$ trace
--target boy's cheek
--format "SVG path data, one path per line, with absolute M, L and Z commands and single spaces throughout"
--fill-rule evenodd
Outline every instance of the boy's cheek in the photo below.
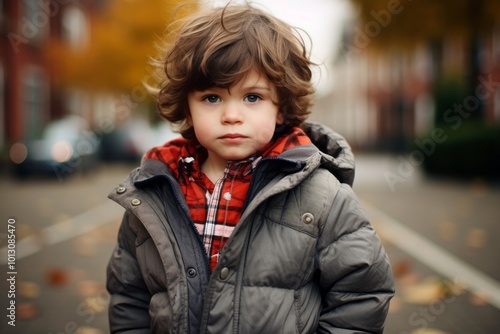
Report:
M 272 138 L 274 134 L 275 128 L 273 127 L 263 127 L 257 130 L 257 143 L 261 144 L 267 144 Z

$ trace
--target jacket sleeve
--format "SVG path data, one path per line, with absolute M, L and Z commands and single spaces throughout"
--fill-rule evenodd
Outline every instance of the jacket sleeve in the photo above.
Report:
M 109 324 L 111 333 L 143 334 L 150 333 L 150 319 L 148 311 L 151 296 L 143 280 L 139 266 L 135 256 L 135 243 L 136 237 L 130 226 L 131 221 L 138 219 L 127 210 L 124 215 L 120 229 L 118 233 L 118 241 L 107 267 L 107 288 L 110 294 L 109 313 Z
M 356 197 L 349 186 L 342 184 L 335 198 L 318 242 L 317 265 L 319 269 L 319 282 L 322 294 L 323 302 L 317 333 L 382 333 L 389 306 L 389 302 L 394 294 L 394 285 L 391 267 L 384 249 L 379 238 L 364 213 Z

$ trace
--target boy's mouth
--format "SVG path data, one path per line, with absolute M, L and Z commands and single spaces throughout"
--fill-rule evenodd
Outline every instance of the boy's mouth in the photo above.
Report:
M 226 134 L 220 137 L 222 139 L 233 139 L 242 138 L 246 138 L 248 137 L 241 134 L 235 133 L 229 133 L 231 134 Z
M 226 134 L 220 137 L 219 138 L 219 139 L 228 144 L 238 144 L 246 140 L 248 137 L 244 135 L 235 133 L 229 133 L 231 134 Z

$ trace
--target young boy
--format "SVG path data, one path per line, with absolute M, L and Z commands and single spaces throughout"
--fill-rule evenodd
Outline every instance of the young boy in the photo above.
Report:
M 111 333 L 120 333 L 382 333 L 390 299 L 394 292 L 391 270 L 385 251 L 351 189 L 354 173 L 354 161 L 350 148 L 343 138 L 322 125 L 304 122 L 311 109 L 314 90 L 311 83 L 311 65 L 301 38 L 291 27 L 261 10 L 245 5 L 230 5 L 194 16 L 181 27 L 166 56 L 164 66 L 167 79 L 159 92 L 159 111 L 168 121 L 178 124 L 183 137 L 151 149 L 144 158 L 141 166 L 111 193 L 110 197 L 126 209 L 118 237 L 118 244 L 109 263 L 107 285 L 111 298 L 109 313 Z

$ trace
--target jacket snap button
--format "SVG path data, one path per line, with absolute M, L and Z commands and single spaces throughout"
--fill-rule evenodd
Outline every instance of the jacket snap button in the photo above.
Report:
M 229 275 L 229 268 L 225 267 L 221 270 L 220 274 L 220 278 L 221 280 L 225 280 Z
M 193 268 L 188 268 L 187 272 L 187 276 L 190 278 L 194 278 L 197 274 L 197 271 Z
M 302 216 L 302 220 L 305 224 L 309 224 L 313 222 L 314 221 L 314 217 L 313 214 L 309 213 L 304 213 Z
M 126 188 L 121 186 L 122 187 L 118 187 L 116 191 L 118 194 L 122 194 L 126 192 Z
M 131 203 L 133 206 L 137 206 L 141 204 L 141 201 L 138 199 L 133 199 L 131 202 Z

